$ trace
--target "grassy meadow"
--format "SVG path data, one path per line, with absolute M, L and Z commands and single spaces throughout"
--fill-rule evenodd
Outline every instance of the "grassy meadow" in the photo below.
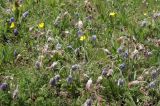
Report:
M 160 106 L 160 0 L 0 0 L 0 106 Z

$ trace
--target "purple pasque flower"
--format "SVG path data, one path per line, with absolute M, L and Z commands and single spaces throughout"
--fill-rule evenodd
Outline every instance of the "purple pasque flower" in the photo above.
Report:
M 52 87 L 55 86 L 56 86 L 57 83 L 60 79 L 60 75 L 56 75 L 55 77 L 50 79 L 50 82 L 49 82 Z
M 19 33 L 17 29 L 14 29 L 14 34 L 16 37 Z
M 156 70 L 152 70 L 151 75 L 152 79 L 156 79 L 158 75 L 158 72 Z
M 127 64 L 123 63 L 122 64 L 121 63 L 119 67 L 121 71 L 124 71 L 126 67 L 126 65 Z
M 3 91 L 7 90 L 8 86 L 8 84 L 7 83 L 3 83 L 1 84 L 0 85 L 0 90 L 4 90 Z
M 119 86 L 123 86 L 124 84 L 124 80 L 120 78 L 119 80 L 118 78 L 118 81 L 117 85 Z
M 105 76 L 107 75 L 107 69 L 105 68 L 103 69 L 102 70 L 102 75 Z
M 78 64 L 74 64 L 74 66 L 73 64 L 71 68 L 73 72 L 74 71 L 75 71 L 79 69 L 80 67 L 80 65 Z
M 22 16 L 24 18 L 26 18 L 28 16 L 29 12 L 30 11 L 27 11 L 23 13 Z
M 92 106 L 92 100 L 91 99 L 87 99 L 84 104 L 84 106 Z
M 148 84 L 148 88 L 155 88 L 156 84 L 155 81 L 153 81 Z
M 10 23 L 15 22 L 15 21 L 14 17 L 11 17 L 10 19 Z
M 73 80 L 73 77 L 70 75 L 69 75 L 66 80 L 68 84 L 71 84 Z
M 92 41 L 96 41 L 97 37 L 96 35 L 92 35 L 91 39 Z

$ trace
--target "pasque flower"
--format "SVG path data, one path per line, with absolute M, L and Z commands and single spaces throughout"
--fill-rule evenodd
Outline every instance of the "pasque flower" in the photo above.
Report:
M 89 90 L 91 89 L 92 83 L 92 79 L 91 78 L 87 81 L 86 85 L 86 89 Z
M 124 84 L 124 80 L 120 78 L 119 80 L 118 78 L 118 83 L 117 84 L 118 86 L 122 86 Z
M 72 75 L 69 75 L 66 80 L 68 84 L 71 84 L 73 80 Z
M 27 11 L 23 13 L 22 16 L 24 18 L 26 18 L 28 16 L 29 12 L 30 11 Z
M 84 104 L 84 106 L 92 106 L 92 100 L 91 99 L 87 99 Z
M 3 83 L 1 84 L 0 85 L 0 90 L 4 90 L 3 91 L 7 90 L 8 86 L 8 84 L 7 83 Z
M 14 29 L 14 34 L 16 37 L 19 33 L 17 29 Z

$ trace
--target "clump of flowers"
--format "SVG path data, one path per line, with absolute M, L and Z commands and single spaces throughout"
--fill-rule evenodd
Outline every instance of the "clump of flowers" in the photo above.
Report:
M 55 77 L 50 79 L 50 82 L 49 82 L 52 87 L 56 86 L 56 85 L 60 79 L 60 75 L 56 75 Z

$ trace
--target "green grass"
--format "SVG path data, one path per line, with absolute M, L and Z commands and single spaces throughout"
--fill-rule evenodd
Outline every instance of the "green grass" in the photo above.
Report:
M 2 84 L 7 83 L 8 87 L 4 90 L 0 90 L 0 105 L 5 106 L 11 105 L 16 106 L 40 105 L 45 106 L 80 106 L 85 104 L 87 99 L 91 100 L 93 106 L 107 106 L 105 105 L 118 106 L 122 105 L 129 106 L 145 106 L 149 105 L 156 106 L 160 106 L 160 76 L 160 45 L 157 44 L 160 43 L 160 32 L 159 28 L 160 24 L 160 5 L 160 0 L 149 0 L 145 2 L 138 0 L 86 0 L 87 2 L 80 0 L 25 0 L 21 3 L 14 0 L 11 3 L 6 0 L 0 0 L 0 71 L 0 85 L 2 88 Z M 51 86 L 50 79 L 55 77 L 56 75 L 60 75 L 60 79 L 55 86 Z M 112 76 L 102 75 L 102 71 L 105 67 L 108 75 L 108 69 L 113 69 Z M 78 30 L 83 32 L 83 35 L 87 38 L 81 41 L 77 34 Z M 86 84 L 91 77 L 92 81 L 92 85 L 89 91 L 86 88 Z M 18 94 L 16 99 L 12 97 L 14 91 L 18 84 Z M 68 84 L 66 80 L 71 73 L 73 80 L 71 84 Z M 10 20 L 12 16 L 14 19 L 15 26 L 12 30 Z M 49 69 L 49 68 L 53 62 L 58 62 L 57 66 L 53 69 Z M 83 27 L 78 29 L 76 23 L 82 20 Z M 70 69 L 74 64 L 78 64 L 79 68 L 74 71 Z M 36 61 L 42 62 L 40 69 L 36 69 Z M 27 11 L 29 12 L 28 16 L 23 19 L 22 14 Z M 39 28 L 38 26 L 43 21 L 45 25 L 44 28 Z M 135 80 L 143 81 L 142 83 L 136 84 L 132 84 Z M 118 79 L 123 79 L 123 84 L 118 85 Z M 62 46 L 60 50 L 56 49 L 58 42 Z M 118 48 L 123 46 L 122 53 L 117 52 Z M 125 62 L 125 68 L 121 70 L 120 65 Z M 138 52 L 137 57 L 134 57 L 135 48 Z M 155 83 L 155 86 L 148 87 L 151 82 Z M 16 28 L 19 34 L 15 36 L 14 31 Z M 128 57 L 124 57 L 125 51 L 128 51 Z M 116 16 L 110 16 L 110 12 L 114 12 Z M 96 35 L 96 40 L 92 40 L 92 35 Z M 42 52 L 46 47 L 48 44 L 47 52 Z M 97 82 L 99 76 L 102 76 L 102 80 Z M 68 48 L 68 44 L 72 46 L 72 48 Z M 103 49 L 106 49 L 110 52 L 108 53 Z M 154 69 L 157 72 L 153 75 Z M 146 21 L 146 25 L 141 24 Z M 142 45 L 142 50 L 140 50 L 140 45 Z M 139 77 L 144 77 L 140 80 Z M 100 102 L 98 98 L 101 98 Z M 67 31 L 70 33 L 65 33 Z

